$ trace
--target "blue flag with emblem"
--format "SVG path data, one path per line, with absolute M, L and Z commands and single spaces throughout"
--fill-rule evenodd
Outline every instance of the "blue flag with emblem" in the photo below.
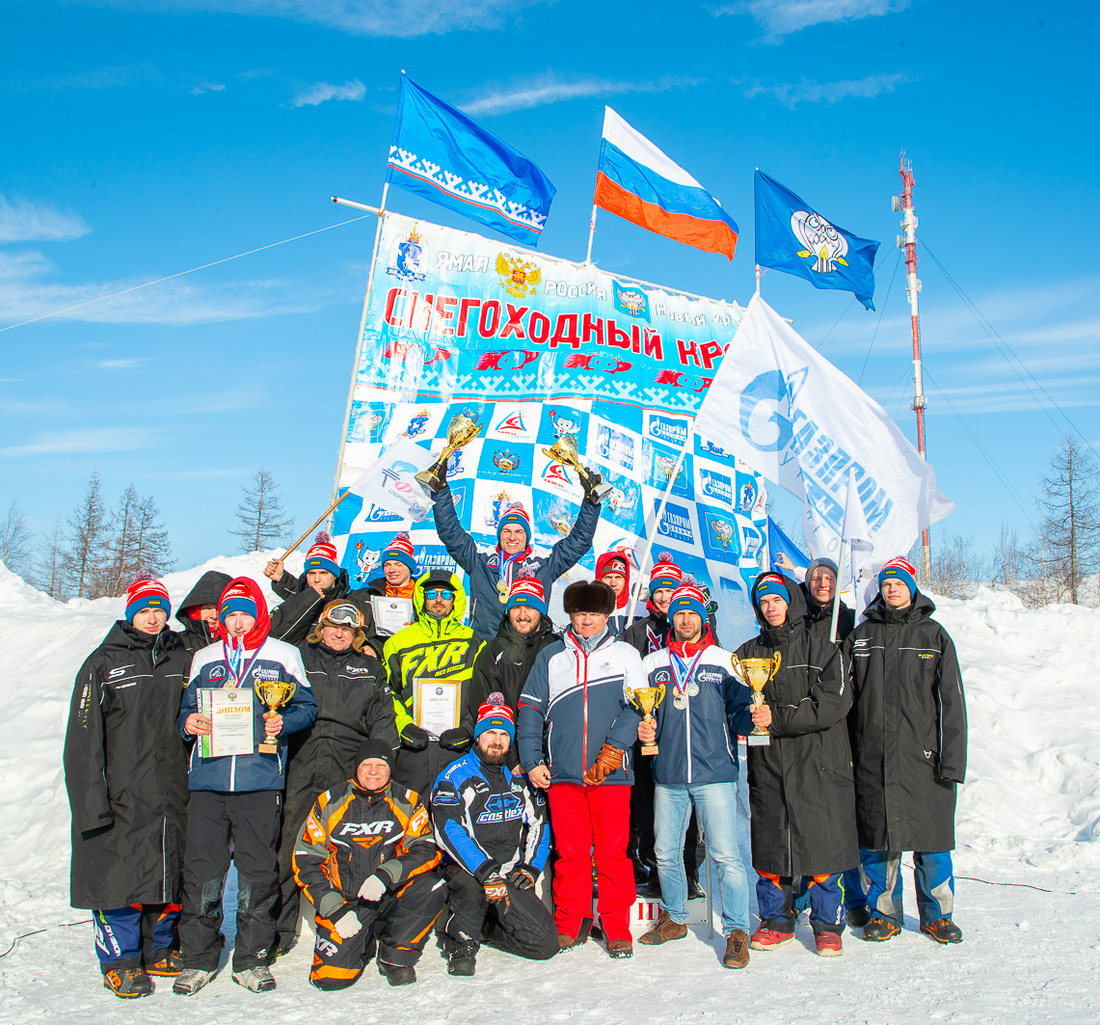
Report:
M 874 275 L 873 268 L 879 242 L 858 237 L 826 219 L 791 191 L 757 169 L 755 176 L 755 262 L 760 266 L 782 271 L 802 277 L 818 288 L 852 291 L 866 309 L 873 310 Z
M 462 112 L 402 76 L 394 135 L 387 164 L 387 181 L 497 230 L 513 240 L 536 246 L 557 190 L 540 168 L 532 161 Z

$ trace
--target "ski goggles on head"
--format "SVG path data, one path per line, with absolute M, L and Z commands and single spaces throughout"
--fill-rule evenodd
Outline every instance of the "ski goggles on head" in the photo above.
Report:
M 355 629 L 362 629 L 365 624 L 364 616 L 360 609 L 353 604 L 346 602 L 332 605 L 325 609 L 321 618 L 322 625 L 345 626 Z
M 425 598 L 430 600 L 440 598 L 438 599 L 448 600 L 453 598 L 455 593 L 453 589 L 443 587 L 433 586 L 424 589 Z

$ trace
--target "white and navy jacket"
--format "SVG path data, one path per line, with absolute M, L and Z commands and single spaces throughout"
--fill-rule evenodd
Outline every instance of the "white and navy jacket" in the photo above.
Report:
M 623 766 L 608 775 L 603 785 L 630 784 L 633 780 L 630 752 L 636 738 L 640 714 L 628 701 L 630 691 L 647 685 L 638 651 L 607 632 L 584 643 L 569 628 L 561 640 L 540 651 L 519 699 L 517 737 L 521 764 L 527 771 L 543 763 L 550 768 L 552 782 L 582 783 L 585 772 L 592 765 L 604 742 L 624 752 Z
M 189 789 L 228 792 L 246 792 L 285 789 L 286 737 L 310 726 L 317 715 L 317 706 L 297 647 L 267 636 L 256 653 L 246 651 L 244 657 L 247 672 L 240 686 L 253 688 L 257 679 L 293 679 L 299 684 L 289 702 L 278 710 L 283 719 L 283 727 L 278 737 L 278 751 L 274 754 L 263 754 L 256 751 L 251 755 L 202 757 L 197 741 L 192 747 L 189 769 Z M 186 741 L 195 740 L 184 729 L 188 716 L 198 711 L 198 690 L 225 688 L 232 685 L 233 679 L 225 663 L 223 646 L 220 641 L 202 649 L 195 654 L 176 725 Z M 254 745 L 258 746 L 265 738 L 263 713 L 268 710 L 253 690 Z
M 736 782 L 739 773 L 735 738 L 753 730 L 751 715 L 751 691 L 733 671 L 730 652 L 715 645 L 708 645 L 702 652 L 691 680 L 698 688 L 698 693 L 677 691 L 671 665 L 671 652 L 667 647 L 645 657 L 642 664 L 650 686 L 665 688 L 664 698 L 656 711 L 658 752 L 653 759 L 652 770 L 654 782 L 667 785 Z
M 514 775 L 508 765 L 486 765 L 474 749 L 447 767 L 436 779 L 431 796 L 432 815 L 437 843 L 449 857 L 481 883 L 496 872 L 506 873 L 521 864 L 534 870 L 536 877 L 544 869 L 550 848 L 550 832 L 545 794 L 530 787 L 522 775 Z

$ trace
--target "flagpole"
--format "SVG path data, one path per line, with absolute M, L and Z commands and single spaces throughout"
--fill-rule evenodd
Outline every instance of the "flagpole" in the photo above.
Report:
M 590 264 L 597 214 L 597 206 L 594 202 L 590 220 L 590 232 L 589 232 L 585 264 Z
M 760 296 L 761 272 L 761 266 L 758 264 L 755 265 L 755 295 Z
M 840 602 L 841 584 L 845 550 L 848 543 L 842 538 L 840 544 L 837 574 L 831 618 L 830 639 L 835 645 L 837 633 Z
M 351 492 L 350 488 L 339 495 L 324 512 L 284 553 L 280 558 L 279 562 L 284 562 L 297 547 L 302 544 L 313 530 L 316 529 Z
M 378 219 L 372 250 L 371 260 L 359 327 L 352 373 L 347 400 L 332 494 L 335 506 L 341 478 L 346 447 L 346 442 L 359 367 L 362 353 L 363 339 L 368 307 L 375 271 L 376 261 L 386 209 L 389 181 L 385 181 L 378 209 L 336 197 L 332 197 L 332 201 L 341 205 L 351 206 L 377 213 Z
M 676 479 L 683 465 L 686 454 L 693 442 L 694 434 L 694 418 L 688 428 L 687 437 L 656 510 L 656 514 L 652 522 L 646 524 L 646 544 L 643 556 L 639 563 L 637 578 L 634 585 L 630 611 L 626 625 L 626 629 L 634 622 L 636 609 L 640 596 L 642 574 L 650 558 L 656 532 Z

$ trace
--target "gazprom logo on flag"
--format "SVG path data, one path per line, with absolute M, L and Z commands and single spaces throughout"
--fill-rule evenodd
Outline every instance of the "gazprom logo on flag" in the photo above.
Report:
M 636 319 L 643 319 L 647 322 L 651 322 L 649 302 L 648 295 L 638 287 L 626 287 L 613 280 L 614 307 L 619 312 Z
M 399 521 L 404 518 L 400 515 L 394 514 L 385 509 L 378 507 L 372 503 L 365 517 L 366 522 L 373 523 L 379 523 Z
M 685 507 L 669 502 L 665 507 L 658 529 L 659 534 L 688 545 L 694 545 L 694 537 L 689 510 Z
M 648 433 L 653 439 L 679 447 L 686 445 L 688 429 L 686 421 L 674 418 L 652 415 L 649 420 Z
M 700 468 L 700 486 L 704 495 L 725 503 L 732 504 L 733 498 L 733 488 L 731 478 Z

